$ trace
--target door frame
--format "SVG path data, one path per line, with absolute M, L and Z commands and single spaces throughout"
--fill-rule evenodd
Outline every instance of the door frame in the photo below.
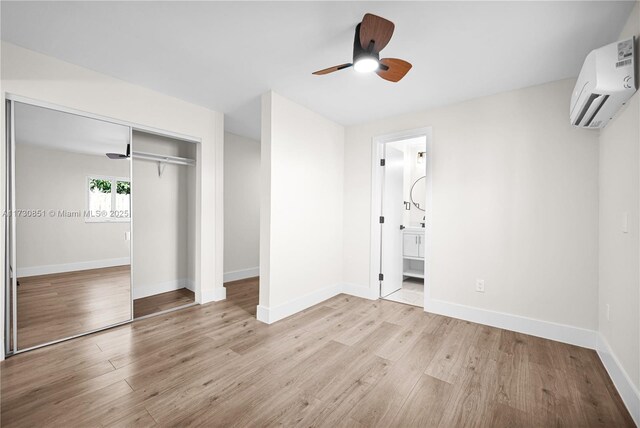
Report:
M 426 170 L 426 203 L 425 212 L 430 214 L 430 218 L 426 219 L 425 234 L 424 291 L 424 301 L 423 307 L 426 311 L 430 301 L 431 280 L 432 238 L 432 168 L 433 147 L 432 127 L 422 127 L 372 137 L 371 158 L 372 174 L 370 220 L 370 288 L 371 296 L 375 299 L 381 299 L 381 285 L 378 277 L 381 265 L 381 226 L 378 220 L 382 214 L 382 192 L 384 180 L 384 168 L 380 164 L 380 160 L 384 154 L 384 144 L 424 136 L 426 137 L 426 160 L 425 164 Z

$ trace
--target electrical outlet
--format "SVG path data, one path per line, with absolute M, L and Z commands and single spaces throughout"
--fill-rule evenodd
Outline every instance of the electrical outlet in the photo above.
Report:
M 476 292 L 480 292 L 484 293 L 485 289 L 485 284 L 484 280 L 480 279 L 477 279 L 476 282 Z
M 609 321 L 610 321 L 610 305 L 608 304 L 605 305 L 606 320 Z

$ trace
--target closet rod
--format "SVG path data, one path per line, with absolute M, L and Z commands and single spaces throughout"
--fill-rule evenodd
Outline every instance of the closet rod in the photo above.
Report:
M 195 160 L 188 158 L 172 156 L 163 155 L 159 155 L 151 153 L 143 152 L 138 152 L 134 151 L 132 154 L 133 158 L 138 159 L 149 160 L 163 163 L 172 164 L 194 166 L 196 162 Z

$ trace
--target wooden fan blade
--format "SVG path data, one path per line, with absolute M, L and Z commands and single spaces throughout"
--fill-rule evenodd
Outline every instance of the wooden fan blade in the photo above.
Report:
M 331 67 L 321 70 L 313 72 L 312 74 L 317 75 L 323 75 L 337 71 L 353 66 L 352 65 L 351 63 L 346 63 L 340 65 Z
M 379 53 L 388 43 L 392 37 L 395 25 L 390 21 L 375 15 L 367 13 L 364 16 L 360 26 L 360 31 L 359 33 L 361 46 L 364 50 L 368 49 L 371 42 L 373 42 L 373 47 L 372 52 L 375 54 Z
M 412 67 L 412 65 L 406 61 L 400 59 L 394 58 L 384 58 L 380 60 L 380 68 L 376 72 L 379 76 L 386 80 L 393 82 L 397 82 L 401 80 L 408 72 Z

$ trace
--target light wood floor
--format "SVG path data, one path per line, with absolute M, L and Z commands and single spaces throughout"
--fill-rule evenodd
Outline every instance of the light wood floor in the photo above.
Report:
M 538 427 L 633 426 L 630 419 L 594 351 L 426 313 L 419 308 L 388 301 L 372 301 L 341 295 L 270 326 L 257 322 L 252 315 L 257 299 L 257 280 L 228 286 L 227 300 L 149 318 L 103 332 L 10 358 L 0 365 L 2 426 L 213 426 L 271 426 L 382 427 L 435 426 Z
M 134 318 L 138 318 L 144 316 L 179 307 L 188 304 L 193 303 L 195 299 L 194 293 L 186 288 L 175 290 L 134 300 Z
M 257 307 L 259 303 L 259 278 L 251 278 L 225 283 L 227 294 L 226 300 L 242 309 L 255 318 Z
M 129 265 L 19 278 L 17 306 L 18 346 L 22 349 L 75 335 L 125 321 L 131 318 L 130 287 L 130 267 Z

